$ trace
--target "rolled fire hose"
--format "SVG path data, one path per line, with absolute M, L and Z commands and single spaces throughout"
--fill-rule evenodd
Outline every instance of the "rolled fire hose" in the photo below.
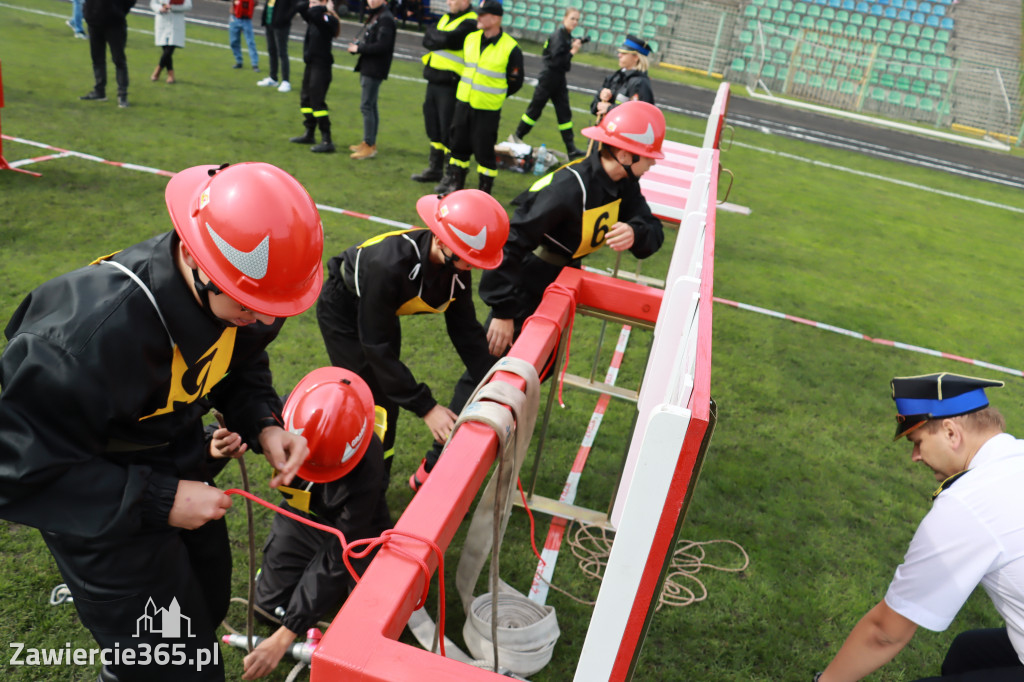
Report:
M 487 484 L 472 518 L 457 570 L 456 585 L 466 613 L 466 626 L 463 631 L 464 638 L 476 665 L 523 675 L 535 674 L 550 661 L 559 633 L 554 607 L 537 605 L 498 579 L 498 554 L 511 509 L 517 479 L 533 433 L 539 399 L 539 381 L 535 368 L 522 360 L 506 357 L 496 363 L 484 378 L 460 416 L 453 431 L 467 421 L 482 423 L 494 430 L 499 440 L 499 457 L 495 472 Z M 433 624 L 425 614 L 420 614 L 410 626 L 423 646 L 435 636 Z M 489 554 L 491 558 L 491 592 L 473 599 L 472 592 Z M 489 382 L 495 371 L 506 371 L 522 377 L 527 385 L 525 394 L 502 382 Z M 451 657 L 470 659 L 459 652 Z

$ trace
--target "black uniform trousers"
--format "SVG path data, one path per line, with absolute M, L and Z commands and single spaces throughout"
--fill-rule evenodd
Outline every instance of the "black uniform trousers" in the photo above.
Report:
M 917 682 L 1019 682 L 1024 680 L 1024 667 L 1008 636 L 1006 628 L 1000 628 L 969 630 L 960 634 L 955 638 L 948 651 L 942 665 L 940 677 L 923 678 Z
M 498 167 L 494 147 L 497 140 L 501 111 L 481 110 L 473 109 L 468 103 L 457 101 L 450 131 L 451 147 L 451 159 L 463 167 L 468 167 L 470 155 L 476 156 L 477 165 L 495 172 Z
M 385 436 L 382 441 L 385 454 L 385 468 L 389 477 L 393 460 L 392 453 L 396 437 L 399 406 L 388 397 L 381 386 L 363 350 L 357 325 L 358 313 L 358 298 L 354 293 L 348 292 L 338 278 L 330 277 L 325 283 L 316 307 L 317 319 L 331 364 L 351 371 L 357 374 L 366 382 L 372 393 L 375 403 L 387 411 L 387 424 Z M 401 345 L 400 322 L 396 316 L 393 323 L 399 329 L 395 335 L 395 354 L 399 353 Z
M 304 125 L 309 130 L 313 130 L 319 122 L 320 131 L 329 138 L 330 134 L 330 125 L 326 97 L 332 78 L 332 68 L 330 63 L 312 62 L 307 64 L 304 71 L 300 94 L 300 110 L 304 115 Z
M 547 102 L 551 101 L 554 107 L 558 124 L 571 123 L 572 117 L 565 74 L 560 72 L 555 74 L 544 72 L 539 79 L 532 98 L 525 113 L 526 117 L 534 121 L 538 121 Z
M 456 101 L 457 84 L 439 84 L 428 82 L 422 109 L 427 137 L 433 143 L 443 145 L 447 150 L 450 146 L 450 132 Z
M 113 664 L 113 653 L 107 655 L 108 667 L 122 682 L 224 681 L 224 673 L 215 630 L 226 615 L 230 598 L 231 557 L 226 524 L 222 518 L 190 531 L 167 526 L 117 538 L 81 538 L 50 532 L 41 532 L 72 595 L 77 612 L 101 648 L 118 652 L 123 663 L 126 650 L 133 650 L 135 665 Z M 168 621 L 181 627 L 179 636 L 164 637 L 161 631 Z M 160 665 L 153 659 L 162 652 L 170 657 Z M 139 666 L 148 652 L 150 664 Z M 206 663 L 197 671 L 200 659 Z M 174 609 L 175 600 L 181 615 Z
M 516 292 L 523 306 L 513 319 L 513 342 L 517 339 L 527 318 L 534 313 L 542 300 L 544 291 L 558 277 L 564 266 L 550 264 L 529 253 L 523 261 L 521 283 Z M 454 388 L 452 398 L 448 406 L 451 411 L 458 415 L 465 406 L 477 385 L 467 370 L 461 375 Z M 444 445 L 435 442 L 427 453 L 425 469 L 429 473 L 438 460 Z M 483 325 L 484 331 L 488 329 L 493 318 L 493 313 L 489 313 Z M 540 377 L 542 382 L 551 376 L 553 367 Z
M 127 23 L 113 25 L 89 23 L 88 28 L 91 59 L 94 73 L 95 91 L 102 95 L 106 95 L 107 76 L 106 51 L 109 44 L 111 60 L 115 67 L 115 75 L 118 88 L 117 94 L 122 97 L 127 96 L 127 90 L 129 83 L 128 69 L 125 51 L 127 35 Z

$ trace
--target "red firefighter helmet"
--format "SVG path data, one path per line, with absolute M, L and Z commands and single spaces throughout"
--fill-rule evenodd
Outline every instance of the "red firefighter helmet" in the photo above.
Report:
M 498 201 L 485 192 L 475 189 L 466 189 L 453 192 L 443 197 L 436 195 L 423 196 L 417 202 L 417 212 L 434 234 L 461 259 L 478 268 L 494 269 L 502 262 L 503 248 L 509 234 L 509 221 L 507 213 Z
M 336 367 L 323 367 L 314 370 L 301 379 L 286 401 L 283 413 L 284 426 L 290 431 L 298 432 L 306 438 L 310 453 L 298 472 L 298 476 L 315 483 L 323 483 L 336 480 L 348 474 L 361 460 L 373 437 L 375 421 L 374 401 L 369 387 L 358 375 L 348 370 Z
M 221 169 L 216 166 L 199 166 L 186 169 L 176 174 L 167 185 L 165 199 L 176 232 L 201 269 L 222 292 L 250 310 L 275 317 L 289 317 L 305 311 L 316 301 L 322 284 L 323 227 L 314 201 L 297 180 L 281 169 L 266 163 L 249 162 L 230 165 Z
M 637 100 L 625 102 L 611 109 L 596 126 L 584 128 L 581 132 L 584 136 L 643 157 L 658 159 L 664 158 L 661 148 L 665 137 L 666 127 L 664 116 L 657 107 L 649 103 Z

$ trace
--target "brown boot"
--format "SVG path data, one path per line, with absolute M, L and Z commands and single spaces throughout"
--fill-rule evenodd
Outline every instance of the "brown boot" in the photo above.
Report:
M 360 141 L 358 144 L 349 146 L 349 150 L 352 152 L 358 152 L 362 150 L 368 146 L 364 141 Z
M 350 155 L 350 158 L 358 160 L 362 160 L 374 157 L 377 153 L 377 149 L 375 145 L 365 145 L 363 149 L 355 151 L 354 153 Z
M 174 71 L 168 68 L 166 82 L 168 84 L 173 84 L 177 82 L 174 75 Z
M 151 76 L 151 81 L 155 81 L 159 79 L 160 76 L 162 71 L 162 67 L 158 65 Z

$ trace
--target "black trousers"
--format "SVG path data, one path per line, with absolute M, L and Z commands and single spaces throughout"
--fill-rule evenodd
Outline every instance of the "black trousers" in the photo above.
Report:
M 972 630 L 961 633 L 953 641 L 942 664 L 941 676 L 924 678 L 917 682 L 1018 682 L 1024 680 L 1024 667 L 1008 636 L 1006 628 Z
M 571 123 L 572 117 L 566 81 L 565 74 L 549 75 L 545 72 L 540 77 L 532 98 L 525 113 L 526 117 L 534 121 L 538 121 L 547 102 L 551 101 L 555 109 L 556 117 L 559 124 Z
M 159 67 L 164 68 L 170 71 L 174 70 L 173 61 L 173 54 L 176 46 L 172 45 L 166 45 L 162 47 L 162 51 L 160 59 L 158 63 Z
M 313 62 L 307 63 L 304 71 L 300 94 L 300 108 L 305 116 L 305 124 L 308 129 L 312 130 L 318 122 L 322 132 L 330 136 L 330 125 L 326 97 L 332 78 L 332 71 L 331 64 L 325 63 Z
M 339 278 L 329 277 L 317 302 L 316 309 L 317 320 L 323 337 L 330 362 L 335 366 L 344 368 L 356 373 L 366 382 L 372 393 L 375 403 L 387 411 L 387 428 L 383 443 L 386 470 L 390 474 L 393 459 L 392 454 L 396 437 L 399 406 L 387 396 L 366 357 L 360 340 L 358 326 L 358 298 L 346 290 Z M 396 329 L 394 351 L 398 355 L 401 347 L 401 328 L 399 320 L 395 316 L 394 323 Z
M 470 107 L 467 103 L 459 101 L 456 106 L 450 130 L 450 147 L 452 159 L 468 164 L 471 155 L 475 157 L 479 166 L 496 171 L 497 163 L 494 147 L 497 140 L 501 111 L 478 110 Z
M 167 527 L 115 538 L 84 539 L 43 531 L 43 536 L 72 595 L 77 612 L 101 648 L 119 652 L 121 664 L 106 665 L 123 682 L 223 681 L 224 675 L 215 629 L 226 615 L 230 597 L 231 556 L 226 524 L 222 518 L 191 531 Z M 125 665 L 127 651 L 133 651 L 134 663 Z M 161 652 L 170 657 L 161 662 Z M 206 663 L 198 671 L 198 660 Z M 141 665 L 148 657 L 150 665 Z
M 270 68 L 269 76 L 277 81 L 279 63 L 280 65 L 281 81 L 290 81 L 290 65 L 288 57 L 288 39 L 290 28 L 290 24 L 282 27 L 266 26 L 267 49 Z
M 129 83 L 128 69 L 125 53 L 127 34 L 127 23 L 112 25 L 88 23 L 88 28 L 91 58 L 95 83 L 94 88 L 97 93 L 105 95 L 107 82 L 106 50 L 109 44 L 111 60 L 115 67 L 115 74 L 119 96 L 126 96 Z
M 433 143 L 443 144 L 445 148 L 450 148 L 450 130 L 456 102 L 456 96 L 457 84 L 443 85 L 428 82 L 422 109 L 427 137 Z

